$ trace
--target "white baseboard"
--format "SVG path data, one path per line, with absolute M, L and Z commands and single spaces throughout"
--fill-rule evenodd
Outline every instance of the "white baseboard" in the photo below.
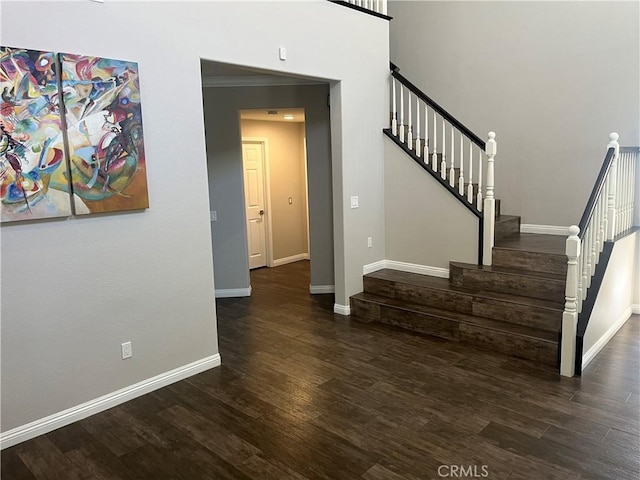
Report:
M 310 285 L 310 294 L 326 294 L 335 293 L 335 285 Z
M 449 269 L 438 267 L 429 266 L 389 260 L 384 260 L 363 266 L 363 274 L 371 273 L 383 269 L 390 269 L 407 272 L 443 278 L 449 278 Z
M 226 289 L 215 289 L 215 298 L 225 298 L 246 297 L 251 296 L 252 289 L 250 285 L 248 288 Z
M 307 253 L 302 253 L 304 254 L 299 254 L 291 256 L 273 260 L 273 267 L 275 267 L 303 260 L 309 260 L 309 254 Z
M 640 304 L 634 304 L 631 306 L 631 310 L 632 314 L 639 314 L 640 316 Z
M 382 269 L 386 268 L 386 260 L 382 260 L 377 262 L 376 262 L 366 265 L 363 266 L 363 275 L 365 275 Z
M 568 227 L 561 226 L 541 225 L 525 224 L 521 224 L 520 229 L 520 233 L 529 233 L 542 234 L 553 235 L 568 236 L 569 234 Z
M 595 344 L 585 353 L 583 353 L 582 364 L 583 370 L 605 346 L 630 317 L 635 306 L 630 306 L 623 313 L 611 326 Z
M 347 305 L 334 304 L 334 313 L 342 315 L 350 315 L 350 307 L 351 306 Z
M 414 273 L 443 278 L 449 278 L 449 269 L 445 268 L 400 262 L 390 260 L 386 260 L 386 268 L 405 272 Z
M 52 431 L 146 394 L 163 387 L 204 371 L 221 365 L 221 355 L 216 354 L 151 378 L 95 399 L 5 432 L 0 433 L 0 449 L 4 449 Z

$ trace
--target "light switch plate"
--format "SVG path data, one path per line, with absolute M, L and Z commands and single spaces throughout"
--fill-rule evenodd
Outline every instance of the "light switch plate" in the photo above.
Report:
M 351 208 L 358 208 L 359 206 L 359 200 L 358 196 L 351 196 Z

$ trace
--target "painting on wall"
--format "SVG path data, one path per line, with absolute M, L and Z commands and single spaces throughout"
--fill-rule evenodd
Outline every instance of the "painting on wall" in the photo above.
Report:
M 66 216 L 71 214 L 68 176 L 63 137 L 63 132 L 56 66 L 56 58 L 54 53 L 1 46 L 0 51 L 0 88 L 1 92 L 0 111 L 0 199 L 1 221 L 6 222 Z
M 65 109 L 70 175 L 73 191 L 76 214 L 108 212 L 148 208 L 148 198 L 138 70 L 137 63 L 111 59 L 64 53 L 60 54 L 62 95 Z

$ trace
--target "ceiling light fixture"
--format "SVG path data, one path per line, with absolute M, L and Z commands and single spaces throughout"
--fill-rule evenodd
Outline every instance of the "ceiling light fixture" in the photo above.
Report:
M 283 118 L 286 120 L 292 120 L 294 119 L 294 115 L 290 114 L 285 114 Z

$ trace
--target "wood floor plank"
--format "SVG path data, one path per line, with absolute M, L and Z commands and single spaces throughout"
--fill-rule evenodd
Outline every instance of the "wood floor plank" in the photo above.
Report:
M 66 480 L 70 479 L 175 480 L 440 480 L 438 469 L 454 465 L 488 469 L 489 480 L 638 480 L 640 467 L 640 316 L 634 314 L 578 378 L 560 378 L 556 370 L 462 344 L 449 342 L 379 324 L 366 324 L 333 313 L 333 295 L 309 296 L 309 263 L 305 261 L 251 272 L 252 297 L 217 299 L 217 326 L 222 365 L 70 425 L 2 451 L 2 480 Z

